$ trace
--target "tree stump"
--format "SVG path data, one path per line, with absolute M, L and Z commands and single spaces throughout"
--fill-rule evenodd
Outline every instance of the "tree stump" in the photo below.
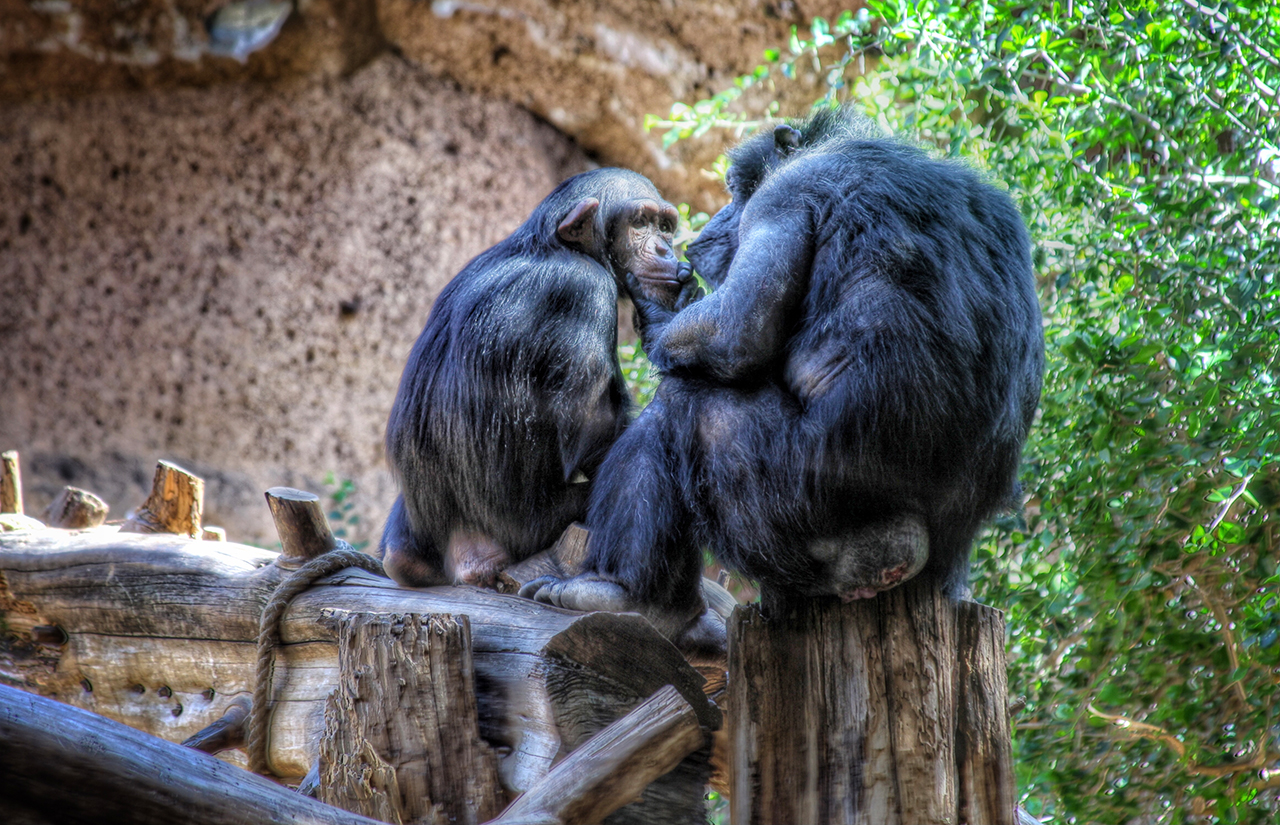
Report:
M 101 498 L 92 493 L 75 487 L 66 486 L 58 495 L 44 512 L 44 521 L 47 526 L 69 529 L 82 529 L 100 526 L 105 522 L 109 507 Z
M 737 825 L 779 823 L 895 825 L 1011 824 L 1014 815 L 1009 730 L 1005 709 L 1003 620 L 999 613 L 981 605 L 959 606 L 925 582 L 913 581 L 870 599 L 843 604 L 837 600 L 786 599 L 764 590 L 761 605 L 738 608 L 730 624 L 728 726 L 731 766 L 731 821 Z
M 203 480 L 171 462 L 159 461 L 154 475 L 152 491 L 146 501 L 120 528 L 121 533 L 166 533 L 198 538 L 202 535 Z
M 324 731 L 319 748 L 320 800 L 350 811 L 390 822 L 479 824 L 495 817 L 507 804 L 500 784 L 496 754 L 479 736 L 469 619 L 465 616 L 353 613 L 337 618 L 339 685 L 326 702 Z

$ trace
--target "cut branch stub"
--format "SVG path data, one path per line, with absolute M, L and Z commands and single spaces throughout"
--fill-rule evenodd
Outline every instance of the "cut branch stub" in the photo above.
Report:
M 105 522 L 109 507 L 102 499 L 90 492 L 75 487 L 67 486 L 62 490 L 45 511 L 43 515 L 44 521 L 48 526 L 69 529 L 82 529 L 100 526 Z
M 146 502 L 120 527 L 120 532 L 149 533 L 168 533 L 198 538 L 202 535 L 203 480 L 175 464 L 165 461 L 158 461 L 152 490 Z
M 337 618 L 339 685 L 326 702 L 324 731 L 319 748 L 320 800 L 347 810 L 395 822 L 432 822 L 477 825 L 493 818 L 507 802 L 499 781 L 498 757 L 480 737 L 468 616 L 349 613 Z
M 0 513 L 8 513 L 23 514 L 23 507 L 20 476 L 19 455 L 15 449 L 0 454 Z
M 246 740 L 245 724 L 251 710 L 251 700 L 246 697 L 236 697 L 218 720 L 182 742 L 183 746 L 211 754 L 216 754 L 223 751 L 243 747 Z
M 287 487 L 272 487 L 265 494 L 282 546 L 282 554 L 278 561 L 281 566 L 296 566 L 326 553 L 334 548 L 335 540 L 319 499 L 315 494 Z

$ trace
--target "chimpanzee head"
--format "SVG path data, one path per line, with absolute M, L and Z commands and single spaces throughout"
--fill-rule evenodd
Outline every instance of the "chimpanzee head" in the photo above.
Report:
M 683 283 L 673 241 L 678 222 L 678 210 L 662 198 L 651 182 L 638 173 L 617 169 L 599 169 L 576 176 L 561 184 L 549 199 L 555 198 L 559 218 L 554 231 L 555 237 L 566 246 L 591 257 L 608 269 L 621 289 L 626 289 L 629 272 L 649 299 L 664 301 L 674 300 Z
M 686 254 L 697 272 L 713 286 L 719 286 L 725 278 L 738 247 L 740 218 L 747 202 L 772 171 L 801 155 L 819 148 L 827 141 L 836 138 L 861 137 L 874 138 L 882 135 L 869 121 L 848 108 L 819 110 L 805 120 L 777 125 L 773 130 L 754 135 L 727 153 L 731 164 L 726 176 L 726 186 L 732 197 L 731 202 L 716 213 L 701 231 L 697 239 L 687 247 Z

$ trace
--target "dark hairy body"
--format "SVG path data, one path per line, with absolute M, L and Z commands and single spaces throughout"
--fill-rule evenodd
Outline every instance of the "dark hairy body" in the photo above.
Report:
M 732 152 L 728 184 L 734 200 L 709 222 L 687 256 L 716 291 L 684 308 L 638 296 L 637 309 L 650 358 L 665 374 L 654 401 L 610 450 L 591 495 L 589 572 L 578 578 L 541 584 L 537 597 L 578 609 L 643 609 L 674 636 L 697 644 L 706 636 L 697 579 L 703 545 L 728 567 L 782 591 L 809 596 L 868 597 L 919 573 L 958 596 L 966 587 L 969 550 L 978 528 L 1013 498 L 1020 452 L 1038 403 L 1043 365 L 1043 339 L 1025 226 L 1009 198 L 961 163 L 935 160 L 908 144 L 884 137 L 850 113 L 832 111 L 748 140 Z
M 409 357 L 387 427 L 386 452 L 402 492 L 392 508 L 379 546 L 385 569 L 399 583 L 414 586 L 460 583 L 490 585 L 501 568 L 548 547 L 569 524 L 585 517 L 590 483 L 607 451 L 629 421 L 630 400 L 617 360 L 617 300 L 627 279 L 657 297 L 689 280 L 687 265 L 678 265 L 671 242 L 677 215 L 644 176 L 618 169 L 599 169 L 573 177 L 556 188 L 511 236 L 473 259 L 441 292 Z

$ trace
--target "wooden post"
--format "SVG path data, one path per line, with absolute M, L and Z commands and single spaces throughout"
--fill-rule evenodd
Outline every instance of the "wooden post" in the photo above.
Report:
M 0 453 L 0 513 L 12 513 L 20 515 L 24 513 L 21 489 L 19 455 L 15 449 Z
M 997 642 L 989 608 L 963 610 L 927 583 L 913 581 L 870 599 L 843 604 L 836 600 L 785 599 L 766 589 L 761 605 L 739 608 L 730 623 L 728 708 L 731 769 L 731 821 L 737 825 L 789 822 L 882 825 L 1010 824 L 1014 814 L 1008 724 L 1004 714 L 1002 627 Z M 980 615 L 986 624 L 976 629 L 966 625 Z M 967 628 L 957 633 L 958 615 Z M 981 718 L 981 733 L 970 729 Z M 959 655 L 958 641 L 968 649 Z
M 319 748 L 320 800 L 350 811 L 391 822 L 443 822 L 476 825 L 496 817 L 507 801 L 499 781 L 497 755 L 479 736 L 470 628 L 467 616 L 348 613 L 337 618 L 339 685 L 326 702 L 324 731 Z
M 103 500 L 94 494 L 75 487 L 67 486 L 62 490 L 45 511 L 43 515 L 44 521 L 48 526 L 69 529 L 82 529 L 100 526 L 105 522 L 109 507 Z
M 1011 732 L 1007 700 L 1008 694 L 1005 649 L 1005 625 L 1003 613 L 988 606 L 966 600 L 957 604 L 958 714 L 956 729 L 957 771 L 960 799 L 960 822 L 969 825 L 994 825 L 1011 821 L 1016 801 L 1011 748 Z
M 119 528 L 122 533 L 168 533 L 198 538 L 202 535 L 203 480 L 171 462 L 159 461 L 154 475 L 152 491 L 144 504 Z
M 282 553 L 276 563 L 283 567 L 296 567 L 333 549 L 335 545 L 335 539 L 318 497 L 312 493 L 287 487 L 273 487 L 266 491 L 265 496 L 281 541 Z

